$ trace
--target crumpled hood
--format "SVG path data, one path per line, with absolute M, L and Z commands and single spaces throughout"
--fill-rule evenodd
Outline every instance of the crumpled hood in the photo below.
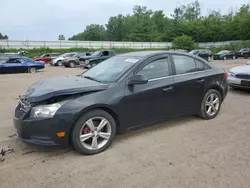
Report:
M 229 70 L 231 72 L 235 73 L 239 73 L 250 74 L 250 66 L 248 65 L 245 65 L 241 66 L 235 67 Z
M 60 76 L 62 77 L 58 77 L 50 79 L 42 80 L 32 85 L 27 91 L 25 95 L 25 97 L 29 102 L 33 103 L 43 101 L 51 98 L 56 96 L 69 95 L 88 92 L 95 91 L 99 91 L 107 89 L 109 85 L 90 80 L 79 76 Z

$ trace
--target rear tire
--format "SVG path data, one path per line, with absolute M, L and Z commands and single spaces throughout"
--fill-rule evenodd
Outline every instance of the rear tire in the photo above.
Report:
M 36 73 L 37 72 L 37 68 L 33 67 L 30 67 L 28 70 L 29 73 Z
M 218 91 L 214 89 L 210 89 L 205 95 L 203 98 L 201 105 L 199 114 L 198 115 L 202 118 L 207 120 L 212 119 L 216 117 L 220 110 L 221 105 L 222 101 L 222 99 L 221 95 Z
M 112 141 L 116 133 L 116 123 L 114 119 L 108 112 L 101 110 L 95 110 L 88 112 L 79 118 L 80 119 L 76 122 L 72 132 L 72 143 L 77 152 L 81 154 L 89 155 L 93 155 L 101 152 L 107 149 L 112 143 Z M 99 132 L 98 133 L 98 128 L 100 125 L 98 121 L 98 117 L 102 122 L 103 119 L 106 123 L 107 122 Z M 108 135 L 108 139 L 103 139 L 103 134 L 105 137 L 105 133 L 107 137 Z M 96 147 L 94 147 L 94 142 L 93 144 L 95 138 L 96 140 Z M 88 122 L 93 122 L 93 126 L 89 126 L 87 125 L 92 124 Z M 86 139 L 82 142 L 81 139 Z M 84 131 L 86 130 L 87 132 Z M 79 138 L 82 137 L 84 138 Z

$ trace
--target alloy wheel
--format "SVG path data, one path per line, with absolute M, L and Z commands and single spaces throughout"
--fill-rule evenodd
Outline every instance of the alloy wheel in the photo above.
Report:
M 75 66 L 74 62 L 70 62 L 70 67 L 72 68 L 76 67 Z
M 211 116 L 215 115 L 219 109 L 220 105 L 220 100 L 219 96 L 215 93 L 211 93 L 207 98 L 205 105 L 205 110 L 208 115 Z
M 93 150 L 97 150 L 105 146 L 108 142 L 110 140 L 111 134 L 112 129 L 109 121 L 103 117 L 94 117 L 86 121 L 80 130 L 79 137 L 81 143 L 86 149 Z
M 62 66 L 62 61 L 58 61 L 58 66 Z
M 29 69 L 29 72 L 32 73 L 36 73 L 37 71 L 37 69 L 33 67 Z

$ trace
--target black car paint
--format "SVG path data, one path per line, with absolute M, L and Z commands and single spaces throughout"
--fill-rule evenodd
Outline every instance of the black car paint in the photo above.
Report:
M 198 49 L 196 50 L 195 51 L 199 52 L 196 54 L 194 54 L 208 61 L 210 57 L 210 59 L 211 59 L 213 55 L 211 51 L 206 49 Z
M 229 51 L 222 54 L 220 54 L 218 53 L 214 54 L 213 59 L 216 60 L 232 59 L 236 58 L 235 59 L 239 58 L 238 57 L 235 52 L 231 51 Z
M 220 69 L 198 57 L 176 52 L 146 52 L 139 54 L 145 57 L 133 65 L 117 82 L 109 84 L 104 84 L 83 78 L 80 76 L 71 77 L 67 80 L 65 77 L 63 82 L 58 79 L 54 79 L 54 81 L 40 82 L 32 86 L 25 99 L 29 105 L 33 106 L 42 103 L 51 98 L 63 95 L 72 96 L 73 98 L 63 105 L 52 118 L 38 118 L 34 119 L 29 117 L 30 107 L 26 111 L 20 110 L 24 102 L 18 105 L 15 110 L 14 123 L 20 138 L 27 142 L 44 145 L 68 145 L 70 139 L 71 131 L 78 118 L 89 110 L 99 108 L 108 112 L 115 118 L 117 125 L 118 133 L 153 123 L 170 119 L 174 117 L 182 115 L 195 114 L 199 111 L 202 98 L 209 89 L 213 88 L 218 90 L 221 94 L 223 101 L 226 96 L 228 87 L 227 81 L 224 76 L 224 70 Z M 170 66 L 173 75 L 158 79 L 149 80 L 147 84 L 128 86 L 129 78 L 136 73 L 139 68 L 151 60 L 167 55 L 170 59 Z M 203 71 L 181 75 L 175 75 L 175 69 L 171 55 L 178 54 L 189 56 L 201 61 L 212 69 Z M 56 132 L 65 131 L 67 136 L 61 138 L 57 137 Z M 84 90 L 84 86 L 80 87 L 81 84 L 90 84 L 94 86 Z M 30 102 L 29 100 L 36 101 L 35 103 Z M 129 57 L 133 55 L 125 54 Z M 47 89 L 49 94 L 45 94 Z M 66 94 L 63 90 L 67 90 Z
M 241 49 L 237 52 L 236 53 L 237 57 L 243 57 L 247 59 L 250 57 L 250 48 L 244 48 L 242 49 Z
M 85 57 L 81 58 L 79 58 L 79 60 L 85 62 L 84 67 L 86 68 L 90 68 L 89 65 L 91 65 L 93 63 L 97 64 L 103 61 L 116 55 L 116 52 L 113 50 L 100 50 L 102 51 L 98 51 L 100 52 L 99 55 L 95 56 L 92 55 L 92 56 Z M 105 52 L 106 51 L 110 54 L 107 56 L 102 56 L 103 52 Z M 90 61 L 88 62 L 90 63 L 86 63 L 86 60 Z
M 108 85 L 109 84 L 105 84 L 97 82 L 84 78 L 77 76 L 60 76 L 62 77 L 58 77 L 50 79 L 42 80 L 38 82 L 33 85 L 28 89 L 26 94 L 26 98 L 29 102 L 34 103 L 40 102 L 45 100 L 51 98 L 59 96 L 71 95 L 75 94 L 88 92 L 99 91 L 106 89 L 107 89 Z

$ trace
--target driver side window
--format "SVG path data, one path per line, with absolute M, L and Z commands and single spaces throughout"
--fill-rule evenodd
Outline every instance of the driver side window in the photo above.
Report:
M 11 63 L 9 64 L 16 63 L 20 63 L 22 62 L 18 59 L 9 59 L 7 63 Z
M 169 65 L 168 58 L 161 58 L 163 59 L 159 59 L 152 62 L 143 67 L 137 74 L 139 75 L 143 75 L 147 77 L 147 79 L 154 79 L 163 77 L 170 76 Z

